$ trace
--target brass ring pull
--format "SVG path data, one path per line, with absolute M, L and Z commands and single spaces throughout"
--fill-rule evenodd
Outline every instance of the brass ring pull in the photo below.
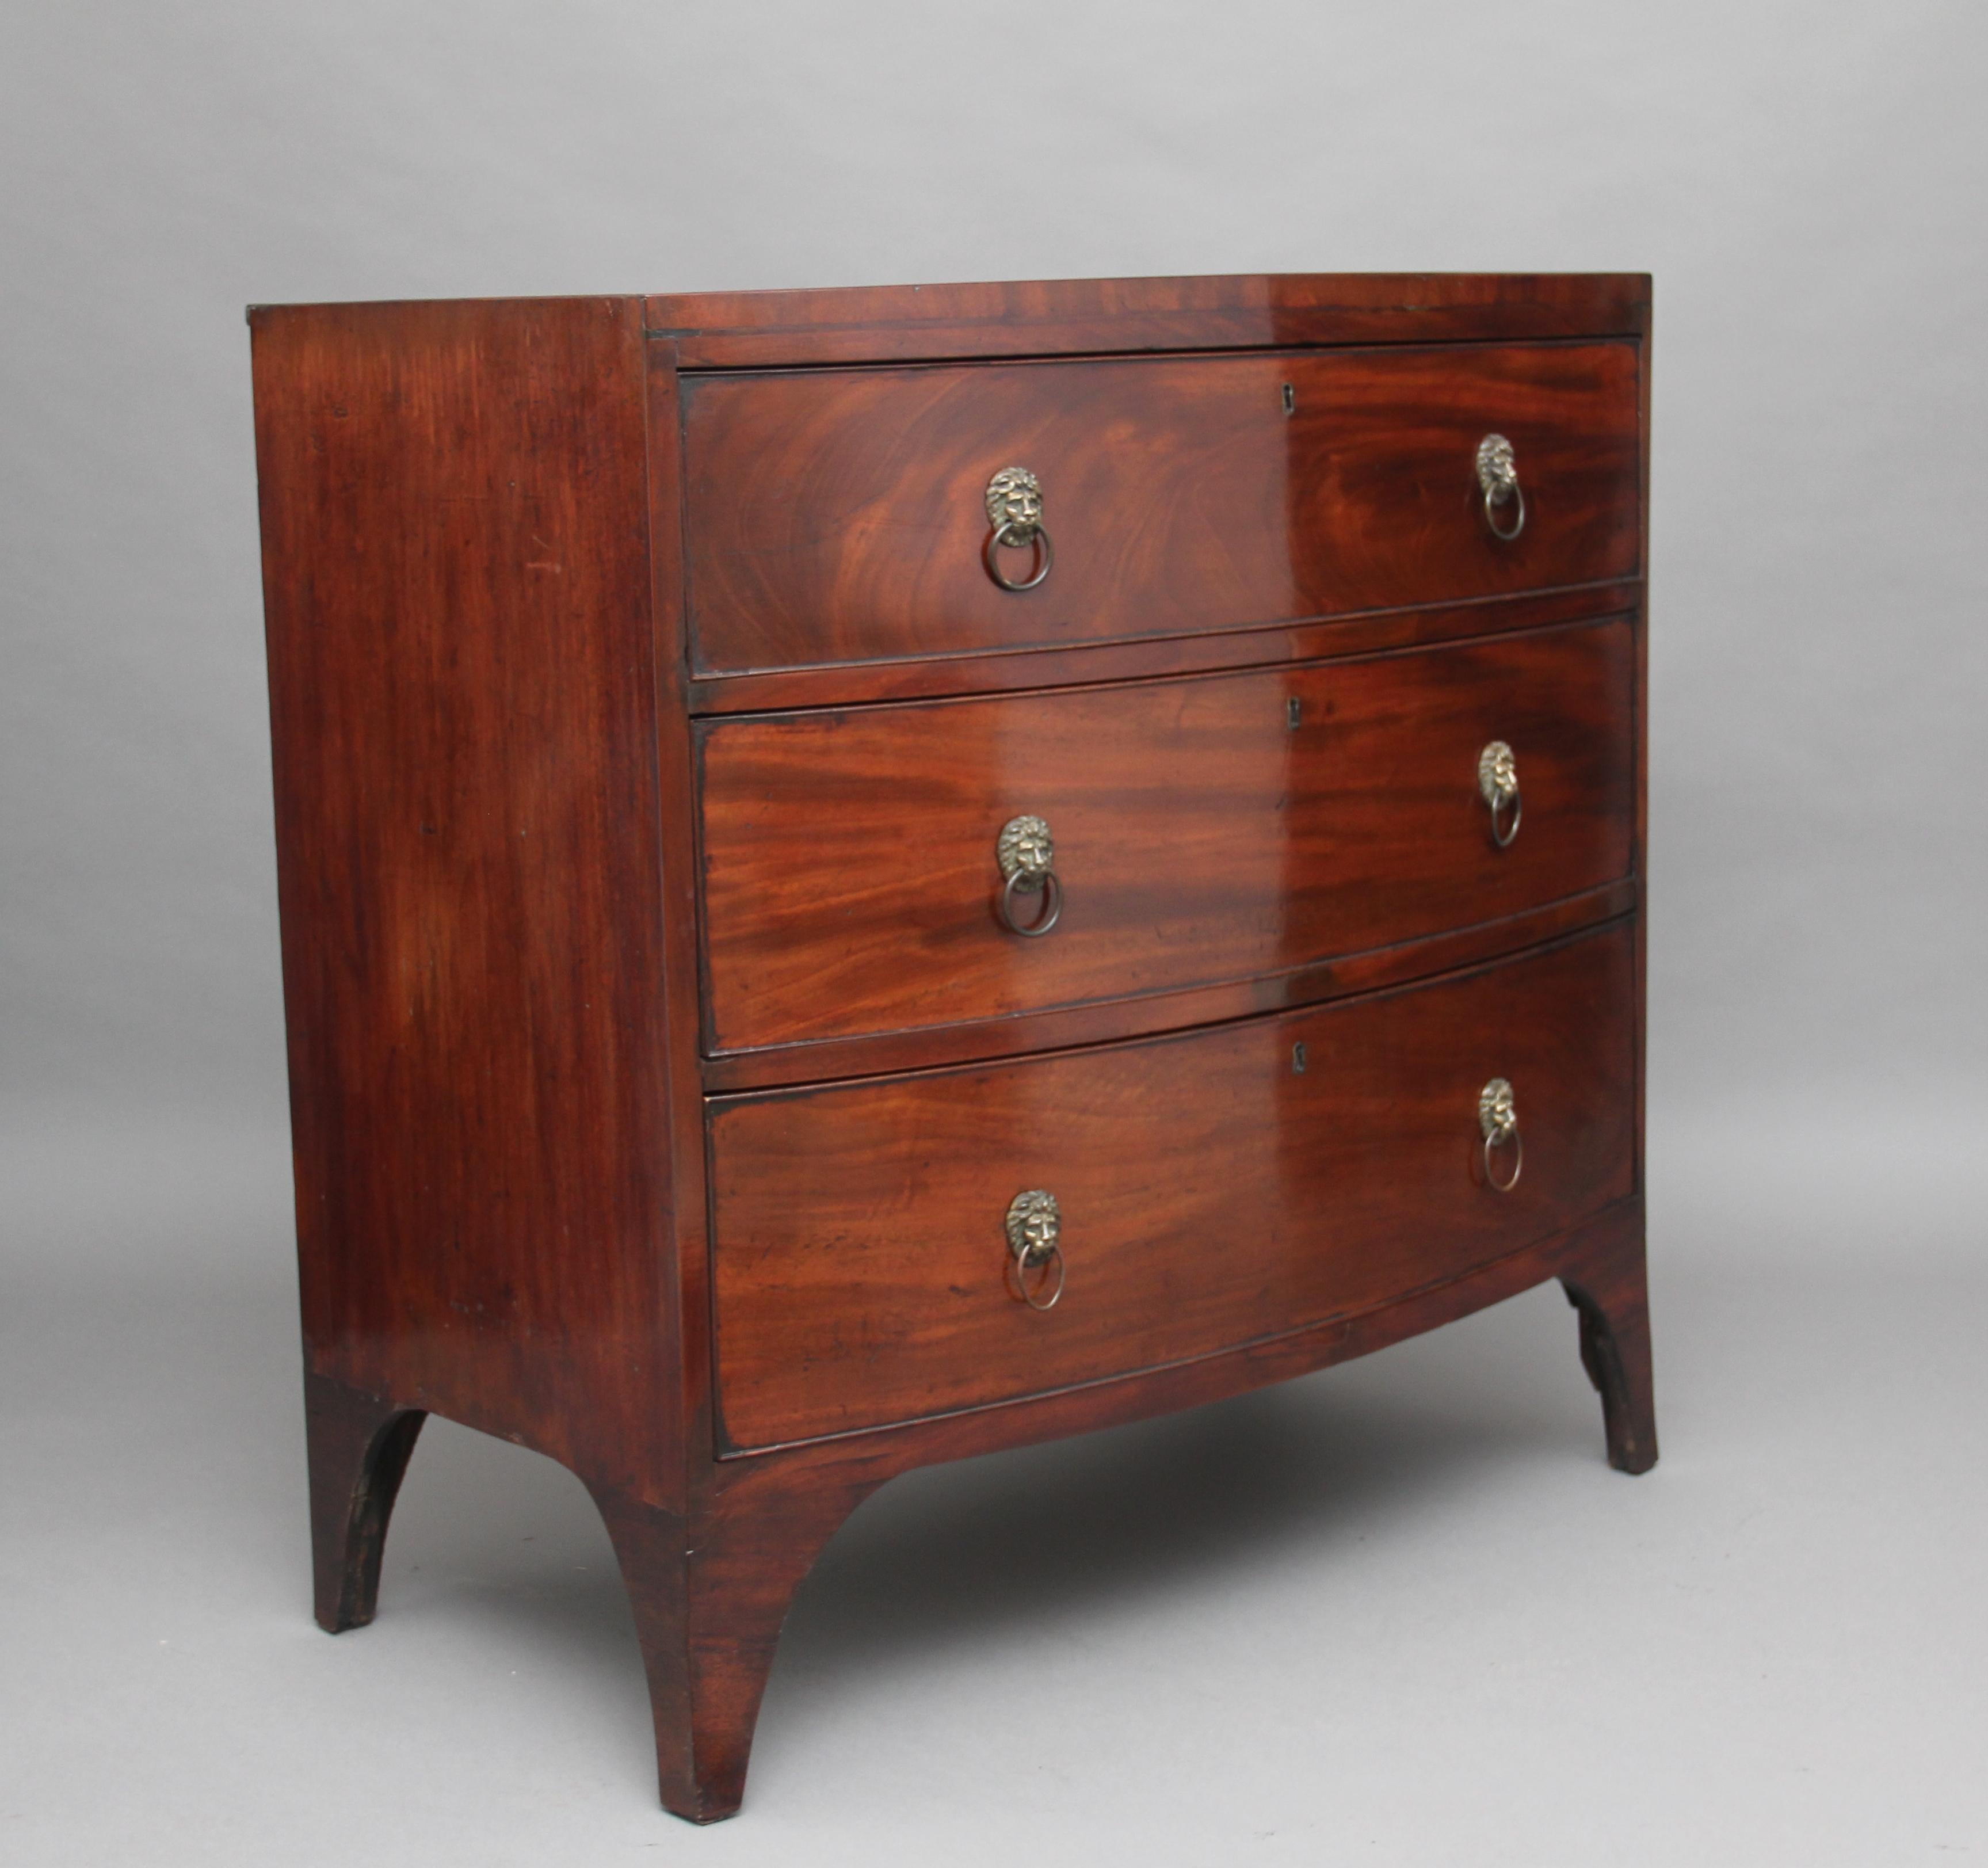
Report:
M 1053 870 L 1032 881 L 1024 872 L 1018 871 L 1007 878 L 1000 904 L 1001 917 L 1010 931 L 1024 938 L 1040 938 L 1052 932 L 1060 917 L 1063 902 L 1060 883 Z M 1024 923 L 1018 919 L 1015 911 L 1015 896 L 1020 892 L 1043 892 L 1045 900 L 1043 912 L 1033 923 Z
M 1493 841 L 1499 849 L 1509 848 L 1517 835 L 1522 819 L 1523 801 L 1513 748 L 1503 740 L 1493 740 L 1482 749 L 1478 764 L 1479 791 L 1489 808 Z
M 1053 564 L 1053 547 L 1046 528 L 1038 526 L 1025 535 L 1019 526 L 1004 523 L 990 534 L 983 549 L 983 558 L 991 577 L 1002 590 L 1019 593 L 1034 589 L 1046 578 Z M 996 553 L 1003 545 L 1019 548 L 1032 543 L 1037 547 L 1038 561 L 1033 574 L 1023 580 L 1011 580 L 1001 568 Z
M 1479 1098 L 1478 1112 L 1483 1143 L 1483 1163 L 1486 1182 L 1495 1191 L 1507 1194 L 1516 1186 L 1523 1171 L 1523 1152 L 1512 1084 L 1503 1078 L 1494 1078 L 1484 1086 Z M 1499 1179 L 1495 1161 L 1499 1150 L 1509 1143 L 1513 1149 L 1513 1163 L 1509 1177 Z
M 1063 891 L 1053 868 L 1053 841 L 1048 823 L 1040 817 L 1024 815 L 1013 819 L 1002 828 L 997 842 L 997 859 L 1006 880 L 999 904 L 1001 919 L 1011 932 L 1026 938 L 1039 938 L 1049 933 L 1058 922 L 1063 904 Z M 1032 922 L 1023 922 L 1016 914 L 1017 897 L 1040 894 L 1044 897 L 1042 911 Z
M 1067 1274 L 1060 1247 L 1060 1208 L 1053 1194 L 1045 1189 L 1031 1189 L 1016 1194 L 1006 1212 L 1005 1228 L 1011 1253 L 1016 1288 L 1021 1299 L 1033 1310 L 1045 1312 L 1054 1308 L 1063 1294 Z M 1052 1267 L 1031 1290 L 1029 1279 L 1030 1271 L 1044 1266 Z
M 1043 499 L 1037 477 L 1028 469 L 1011 466 L 999 471 L 989 482 L 984 499 L 991 530 L 983 547 L 983 560 L 992 580 L 1002 590 L 1017 593 L 1034 589 L 1046 578 L 1053 564 L 1053 547 L 1043 519 Z M 1033 574 L 1021 580 L 1010 579 L 1001 568 L 997 553 L 1004 547 L 1019 550 L 1033 547 L 1037 560 Z
M 1476 456 L 1476 472 L 1483 497 L 1483 513 L 1488 526 L 1496 537 L 1504 542 L 1515 541 L 1524 529 L 1526 515 L 1524 496 L 1518 479 L 1513 444 L 1502 435 L 1491 434 L 1482 439 Z M 1515 500 L 1516 513 L 1509 529 L 1499 524 L 1496 509 Z

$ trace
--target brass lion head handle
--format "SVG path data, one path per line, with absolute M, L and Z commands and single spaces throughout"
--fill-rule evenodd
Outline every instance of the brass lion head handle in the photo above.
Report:
M 1045 1189 L 1030 1189 L 1016 1195 L 1006 1214 L 1005 1226 L 1019 1295 L 1033 1308 L 1043 1312 L 1054 1307 L 1063 1293 L 1066 1274 L 1060 1247 L 1060 1213 L 1055 1195 Z M 1030 1274 L 1046 1267 L 1052 1267 L 1031 1288 Z
M 1480 1092 L 1477 1112 L 1483 1142 L 1483 1161 L 1486 1183 L 1499 1193 L 1509 1193 L 1516 1185 L 1523 1169 L 1523 1154 L 1513 1085 L 1502 1076 L 1489 1081 Z M 1496 1168 L 1499 1152 L 1509 1146 L 1513 1153 L 1510 1176 L 1501 1179 Z
M 1060 917 L 1063 900 L 1061 885 L 1054 871 L 1054 843 L 1049 824 L 1039 816 L 1025 814 L 1010 820 L 1002 829 L 997 841 L 997 860 L 1005 881 L 999 906 L 1002 919 L 1012 932 L 1030 939 L 1049 934 Z M 1040 894 L 1044 897 L 1042 909 L 1033 922 L 1023 923 L 1016 914 L 1017 898 Z
M 1478 446 L 1476 458 L 1476 474 L 1483 494 L 1485 520 L 1495 536 L 1506 543 L 1516 540 L 1523 530 L 1526 521 L 1525 501 L 1519 481 L 1513 443 L 1504 436 L 1495 433 L 1485 435 Z M 1516 513 L 1508 528 L 1500 523 L 1498 509 L 1516 501 Z
M 1043 500 L 1036 475 L 1025 468 L 1013 465 L 998 471 L 989 481 L 985 495 L 986 508 L 991 529 L 983 547 L 983 559 L 990 577 L 1003 590 L 1019 593 L 1036 587 L 1048 576 L 1054 559 L 1050 534 L 1043 523 Z M 1002 549 L 1033 550 L 1036 562 L 1031 574 L 1019 580 L 1010 579 L 1001 567 L 999 553 Z
M 1509 847 L 1518 833 L 1522 817 L 1523 803 L 1513 747 L 1502 740 L 1493 740 L 1482 749 L 1478 763 L 1479 791 L 1490 810 L 1493 841 L 1500 849 Z

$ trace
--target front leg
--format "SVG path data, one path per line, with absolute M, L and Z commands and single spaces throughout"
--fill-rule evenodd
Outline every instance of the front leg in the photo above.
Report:
M 662 1803 L 673 1812 L 698 1824 L 718 1821 L 739 1809 L 756 1718 L 782 1626 L 794 1592 L 835 1530 L 884 1476 L 863 1468 L 813 1468 L 747 1460 L 719 1467 L 707 1509 L 688 1520 L 609 1486 L 590 1486 L 608 1529 L 630 1596 L 650 1687 Z
M 1579 1313 L 1581 1359 L 1602 1402 L 1610 1464 L 1625 1473 L 1641 1474 L 1653 1467 L 1657 1460 L 1644 1227 L 1640 1201 L 1631 1218 L 1596 1233 L 1581 1244 L 1560 1271 L 1566 1295 Z

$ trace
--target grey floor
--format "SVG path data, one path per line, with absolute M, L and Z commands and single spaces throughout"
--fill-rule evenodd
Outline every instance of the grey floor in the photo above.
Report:
M 1654 1289 L 1662 1464 L 1636 1481 L 1609 1472 L 1564 1303 L 1546 1290 L 1366 1361 L 1194 1415 L 912 1476 L 878 1494 L 833 1544 L 796 1603 L 766 1704 L 744 1816 L 700 1832 L 658 1811 L 632 1627 L 600 1528 L 575 1481 L 535 1455 L 435 1423 L 418 1452 L 394 1531 L 379 1622 L 334 1641 L 309 1623 L 286 1175 L 279 1136 L 204 1125 L 5 1128 L 0 1353 L 0 1860 L 25 1864 L 499 1864 L 570 1862 L 1067 1863 L 1880 1863 L 1988 1855 L 1988 1165 L 1979 1111 L 1940 1116 L 1934 1104 L 1844 1135 L 1839 1114 L 1653 1132 Z

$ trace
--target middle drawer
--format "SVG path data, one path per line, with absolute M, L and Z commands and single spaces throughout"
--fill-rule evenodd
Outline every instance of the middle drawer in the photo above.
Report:
M 707 1052 L 963 1023 L 1253 977 L 1499 919 L 1611 882 L 1628 873 L 1634 828 L 1634 637 L 1619 618 L 1429 650 L 1265 671 L 1006 696 L 708 721 L 699 727 Z M 1004 827 L 1026 817 L 1046 826 L 1055 888 L 1009 887 L 1000 846 Z M 1517 791 L 1493 815 L 1486 750 L 1503 746 Z M 1055 926 L 1038 938 L 1015 932 L 1054 905 Z

